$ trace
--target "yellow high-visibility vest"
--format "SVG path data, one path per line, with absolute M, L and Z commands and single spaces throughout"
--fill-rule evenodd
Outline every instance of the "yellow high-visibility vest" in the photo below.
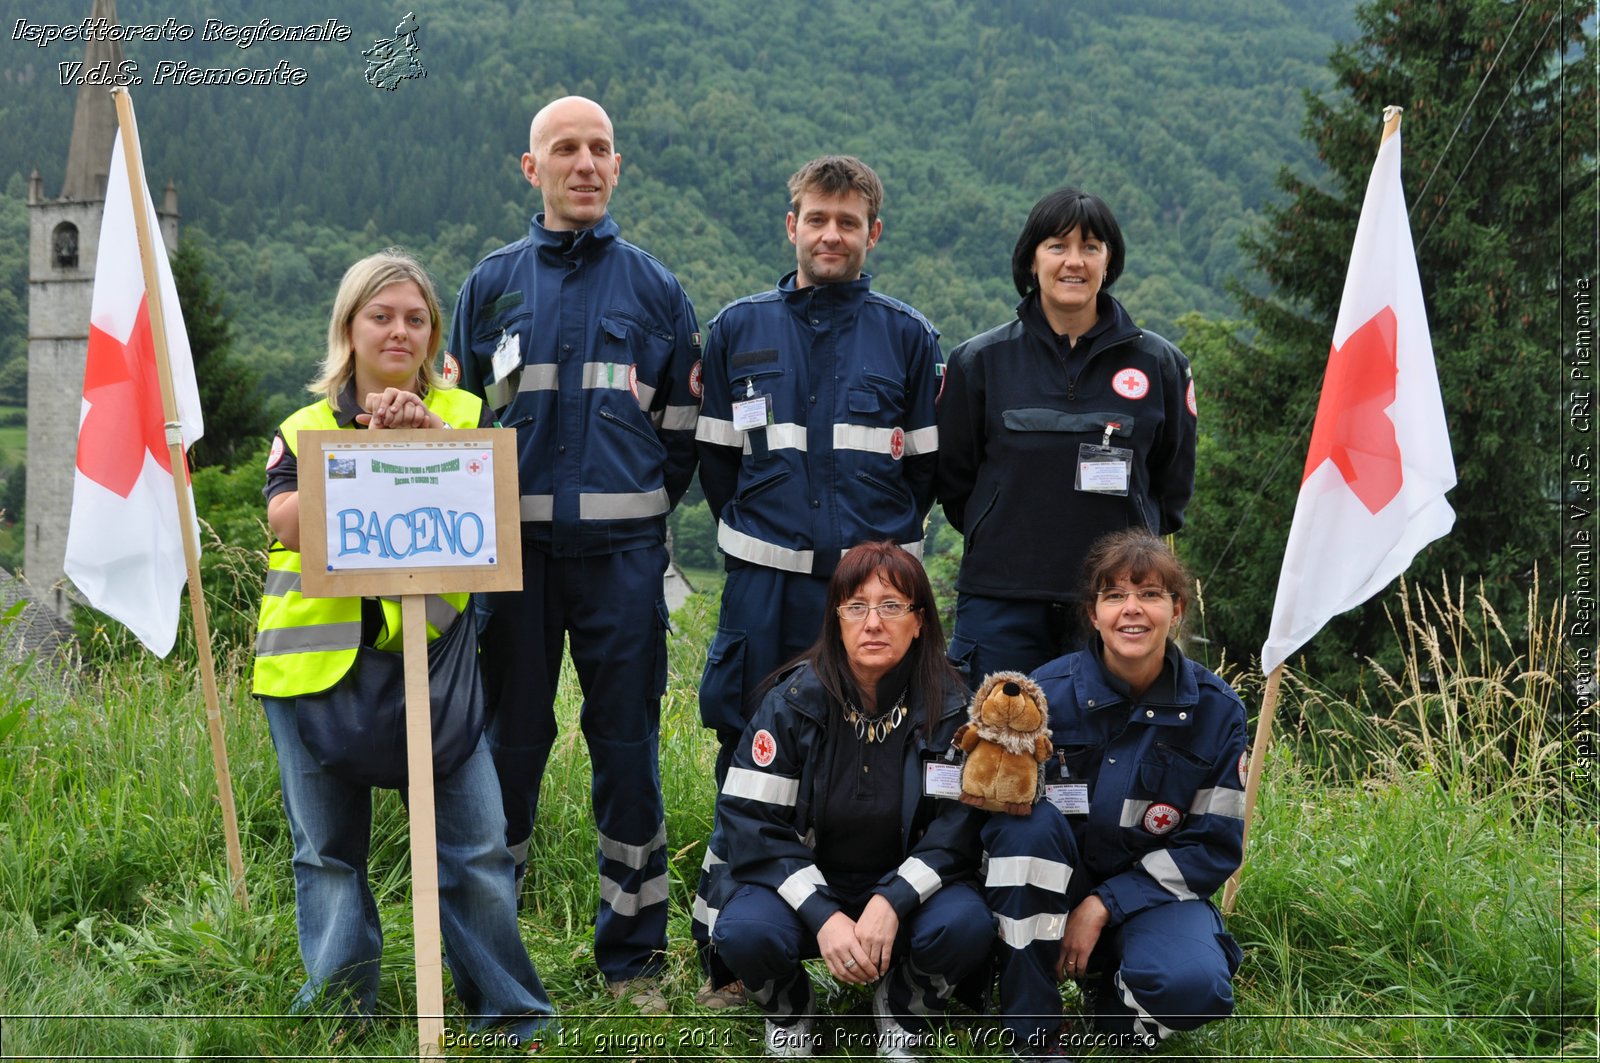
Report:
M 287 698 L 324 691 L 336 684 L 353 665 L 361 637 L 361 598 L 303 598 L 300 593 L 301 555 L 275 541 L 270 550 L 259 619 L 252 691 L 259 696 Z M 483 400 L 463 390 L 434 388 L 423 402 L 451 428 L 473 428 L 480 424 Z M 298 432 L 339 428 L 334 410 L 325 399 L 294 412 L 279 428 L 288 449 L 298 457 Z M 467 606 L 467 593 L 426 596 L 427 636 L 430 642 L 451 626 Z M 381 599 L 385 626 L 376 643 L 378 649 L 400 650 L 402 637 L 399 599 Z

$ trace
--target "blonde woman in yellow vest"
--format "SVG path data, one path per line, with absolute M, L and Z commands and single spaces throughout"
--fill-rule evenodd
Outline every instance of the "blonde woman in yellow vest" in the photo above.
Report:
M 399 648 L 399 616 L 395 602 L 301 598 L 297 452 L 298 432 L 312 429 L 471 428 L 488 422 L 482 400 L 447 385 L 434 368 L 445 337 L 436 291 L 425 270 L 411 257 L 393 249 L 354 263 L 341 282 L 331 314 L 325 360 L 310 389 L 319 398 L 283 421 L 267 460 L 267 519 L 276 540 L 271 548 L 258 633 L 254 686 L 268 718 L 293 840 L 298 937 L 307 979 L 293 1000 L 291 1011 L 343 1010 L 361 1026 L 375 1014 L 382 935 L 367 877 L 372 788 L 325 771 L 301 740 L 296 720 L 296 698 L 328 690 L 352 667 L 361 641 L 384 648 Z M 504 843 L 505 826 L 497 779 L 487 746 L 481 741 L 462 767 L 435 780 L 442 933 L 454 984 L 474 1031 L 492 1025 L 507 1044 L 535 1038 L 553 1019 L 553 1008 L 523 945 L 517 924 L 512 858 Z M 465 595 L 445 595 L 429 601 L 429 640 L 457 621 L 472 623 Z M 445 353 L 445 377 L 453 384 L 452 359 Z

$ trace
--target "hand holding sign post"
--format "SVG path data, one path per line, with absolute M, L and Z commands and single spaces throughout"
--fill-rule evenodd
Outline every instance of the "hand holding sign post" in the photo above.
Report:
M 442 1056 L 444 1014 L 425 604 L 425 595 L 521 588 L 520 526 L 514 432 L 504 429 L 391 430 L 375 433 L 338 430 L 299 433 L 302 590 L 307 597 L 401 596 L 419 1045 L 423 1058 Z

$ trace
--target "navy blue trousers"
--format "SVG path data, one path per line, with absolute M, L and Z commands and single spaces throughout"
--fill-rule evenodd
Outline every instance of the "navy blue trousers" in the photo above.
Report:
M 717 731 L 720 745 L 715 776 L 719 791 L 732 759 L 732 752 L 756 706 L 756 694 L 761 682 L 781 665 L 808 649 L 820 634 L 829 580 L 753 565 L 730 567 L 722 594 L 718 625 L 700 683 L 701 722 Z
M 903 919 L 893 951 L 886 992 L 888 1009 L 900 1025 L 914 1034 L 928 1030 L 931 1019 L 941 1016 L 954 986 L 984 962 L 995 938 L 991 916 L 976 887 L 954 882 L 940 889 Z M 774 889 L 748 883 L 737 888 L 724 905 L 712 935 L 713 943 L 770 1020 L 784 1027 L 815 1010 L 815 999 L 802 961 L 819 956 L 816 936 Z M 857 919 L 871 895 L 867 894 L 845 906 L 845 914 Z
M 1242 957 L 1215 907 L 1207 900 L 1174 901 L 1141 911 L 1103 932 L 1082 982 L 1094 1003 L 1096 1030 L 1138 1038 L 1150 1046 L 1175 1031 L 1191 1029 L 1231 1014 L 1234 1004 L 1230 981 Z M 1006 1027 L 1013 1032 L 1016 1044 L 1046 1045 L 1060 1023 L 1062 1005 L 1055 972 L 1068 913 L 1096 884 L 1072 870 L 1078 862 L 1077 843 L 1066 818 L 1048 804 L 1039 804 L 1030 816 L 993 815 L 982 834 L 988 857 L 984 897 L 995 913 L 1003 942 L 999 947 L 1000 1005 Z
M 487 614 L 480 644 L 491 718 L 488 734 L 501 787 L 509 846 L 520 865 L 526 862 L 544 771 L 558 731 L 554 708 L 564 643 L 568 644 L 583 695 L 580 722 L 592 763 L 591 801 L 598 837 L 599 907 L 596 915 L 595 958 L 607 980 L 621 980 L 659 971 L 665 953 L 668 886 L 665 822 L 658 763 L 660 700 L 665 689 L 667 612 L 661 591 L 667 551 L 658 546 L 593 557 L 555 558 L 524 542 L 522 591 L 485 595 Z
M 950 659 L 975 690 L 989 674 L 999 671 L 1014 671 L 1028 674 L 1053 659 L 1083 647 L 1088 624 L 1081 619 L 1082 607 L 1076 603 L 989 598 L 960 592 L 949 650 Z

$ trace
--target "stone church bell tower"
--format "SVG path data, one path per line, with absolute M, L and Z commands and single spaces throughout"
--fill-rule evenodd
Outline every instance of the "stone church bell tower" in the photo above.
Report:
M 63 572 L 96 259 L 110 161 L 117 125 L 114 103 L 106 86 L 79 86 L 64 183 L 57 198 L 47 198 L 37 169 L 27 188 L 30 226 L 28 318 L 29 360 L 27 425 L 28 433 L 24 573 L 36 596 L 64 616 L 71 606 Z M 176 247 L 179 221 L 176 192 L 170 180 L 158 213 L 165 247 Z M 107 60 L 114 71 L 123 60 L 120 42 L 88 41 L 84 53 L 84 70 Z M 95 0 L 91 17 L 117 22 L 115 0 Z

